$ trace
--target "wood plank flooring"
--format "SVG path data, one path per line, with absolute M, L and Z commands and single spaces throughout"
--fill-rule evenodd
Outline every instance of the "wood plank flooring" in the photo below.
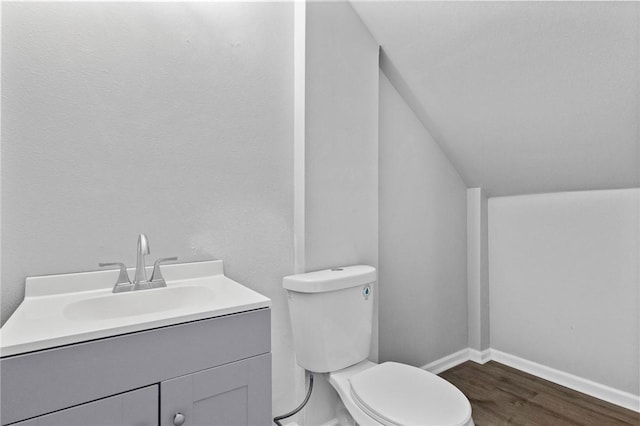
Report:
M 439 374 L 459 388 L 471 402 L 474 421 L 477 426 L 510 425 L 567 425 L 608 426 L 627 425 L 640 426 L 640 414 L 572 390 L 537 377 L 492 361 L 482 365 L 469 361 Z

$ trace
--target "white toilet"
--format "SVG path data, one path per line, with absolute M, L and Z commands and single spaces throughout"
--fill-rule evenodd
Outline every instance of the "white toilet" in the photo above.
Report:
M 287 289 L 297 363 L 306 370 L 317 373 L 329 373 L 329 381 L 338 393 L 349 413 L 360 426 L 473 426 L 470 403 L 464 395 L 454 386 L 440 377 L 419 368 L 393 362 L 376 364 L 367 360 L 370 350 L 373 319 L 373 285 L 376 280 L 376 269 L 370 266 L 358 265 L 289 276 L 283 279 L 283 287 Z

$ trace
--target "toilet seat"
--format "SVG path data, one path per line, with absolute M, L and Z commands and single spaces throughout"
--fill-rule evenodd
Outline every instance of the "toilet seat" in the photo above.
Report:
M 460 426 L 469 424 L 471 417 L 470 403 L 461 391 L 445 380 L 425 370 L 399 363 L 386 362 L 355 374 L 349 378 L 351 395 L 356 405 L 373 419 L 385 426 L 427 426 L 434 425 Z

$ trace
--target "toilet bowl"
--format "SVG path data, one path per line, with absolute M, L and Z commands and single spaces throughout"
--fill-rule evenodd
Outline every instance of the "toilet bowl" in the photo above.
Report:
M 470 403 L 464 395 L 454 386 L 440 377 L 421 369 L 404 364 L 392 362 L 376 364 L 367 360 L 371 346 L 375 284 L 377 276 L 375 268 L 365 265 L 356 265 L 290 276 L 283 278 L 283 288 L 287 290 L 289 309 L 291 318 L 296 361 L 302 368 L 315 373 L 328 373 L 328 379 L 337 392 L 348 412 L 360 426 L 473 426 Z
M 335 388 L 343 403 L 357 424 L 361 426 L 473 426 L 470 403 L 464 395 L 454 386 L 445 380 L 427 371 L 404 364 L 389 362 L 378 364 L 367 361 L 363 361 L 355 365 L 329 374 L 329 382 Z

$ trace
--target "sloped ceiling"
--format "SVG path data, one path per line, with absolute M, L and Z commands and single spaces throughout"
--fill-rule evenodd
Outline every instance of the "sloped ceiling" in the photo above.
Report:
M 416 105 L 414 109 L 454 164 L 469 187 L 483 187 L 490 196 L 575 190 L 610 189 L 640 186 L 640 2 L 408 2 L 392 1 L 356 2 L 352 5 L 381 46 L 387 61 L 398 74 L 390 77 L 408 90 Z

